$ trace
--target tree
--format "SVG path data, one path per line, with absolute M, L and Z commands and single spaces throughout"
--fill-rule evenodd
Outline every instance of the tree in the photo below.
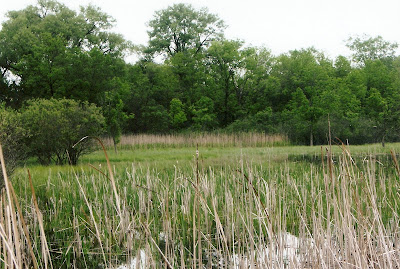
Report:
M 314 96 L 310 99 L 308 99 L 302 89 L 298 88 L 293 94 L 290 102 L 288 106 L 288 110 L 284 112 L 286 119 L 286 124 L 288 124 L 289 136 L 291 139 L 301 143 L 305 143 L 309 137 L 309 145 L 312 146 L 314 145 L 315 128 L 316 123 L 323 114 L 323 111 L 320 106 L 316 96 Z
M 349 49 L 353 51 L 352 57 L 356 64 L 361 65 L 365 65 L 366 61 L 371 60 L 383 60 L 387 62 L 391 62 L 394 58 L 398 44 L 386 41 L 380 36 L 374 37 L 370 37 L 366 35 L 360 37 L 350 37 L 347 41 L 346 45 Z
M 274 58 L 268 49 L 261 47 L 250 47 L 244 49 L 241 53 L 243 57 L 243 66 L 239 75 L 236 81 L 236 94 L 239 105 L 244 114 L 254 115 L 265 110 L 265 109 L 269 110 L 274 100 L 274 96 L 276 92 L 278 84 L 275 78 L 270 76 L 271 70 L 274 62 Z M 278 92 L 281 91 L 279 87 Z
M 63 99 L 58 100 L 56 99 L 39 99 L 29 101 L 23 110 L 21 115 L 24 128 L 30 132 L 25 142 L 28 148 L 28 153 L 32 156 L 36 157 L 41 164 L 49 164 L 53 161 L 58 164 L 63 164 L 68 163 L 76 165 L 78 160 L 81 155 L 90 151 L 92 147 L 91 141 L 86 140 L 74 147 L 79 140 L 86 136 L 98 136 L 104 133 L 104 129 L 105 121 L 100 109 L 94 105 L 86 102 L 79 103 L 73 100 Z
M 399 89 L 396 85 L 396 81 L 398 77 L 398 73 L 395 67 L 395 62 L 386 58 L 382 58 L 380 59 L 367 59 L 358 70 L 359 75 L 361 79 L 359 81 L 355 81 L 355 86 L 361 89 L 359 97 L 363 111 L 363 115 L 371 124 L 362 128 L 368 128 L 371 136 L 368 141 L 376 143 L 378 139 L 384 146 L 386 138 L 392 141 L 399 139 L 397 133 L 399 124 L 397 119 L 398 115 Z
M 46 0 L 40 0 L 36 6 L 31 6 L 19 11 L 12 11 L 7 14 L 8 20 L 3 23 L 0 33 L 0 68 L 3 74 L 10 78 L 8 93 L 4 98 L 12 101 L 14 106 L 19 107 L 25 100 L 35 98 L 72 98 L 92 102 L 98 102 L 104 92 L 108 82 L 115 76 L 119 77 L 124 54 L 130 46 L 120 35 L 110 32 L 110 28 L 113 24 L 114 20 L 109 16 L 96 7 L 90 6 L 81 9 L 79 14 L 56 1 Z M 16 82 L 11 88 L 12 81 Z
M 275 101 L 272 108 L 276 111 L 282 111 L 286 108 L 292 97 L 294 92 L 299 88 L 303 90 L 308 100 L 322 91 L 329 83 L 329 78 L 334 72 L 332 62 L 324 56 L 324 54 L 313 48 L 307 48 L 309 49 L 294 50 L 276 57 L 276 62 L 272 68 L 271 72 L 271 76 L 280 83 L 280 90 L 274 97 Z
M 114 146 L 115 152 L 117 152 L 117 145 L 120 141 L 120 138 L 122 134 L 123 128 L 128 121 L 134 118 L 134 115 L 126 112 L 125 107 L 123 100 L 126 99 L 129 94 L 129 89 L 127 83 L 123 83 L 118 79 L 114 79 L 113 83 L 115 88 L 105 94 L 105 99 L 102 106 L 103 114 L 106 120 L 107 134 L 112 137 Z
M 201 97 L 196 103 L 192 111 L 193 115 L 194 114 L 193 118 L 194 124 L 193 126 L 195 130 L 199 130 L 203 131 L 215 129 L 217 124 L 216 120 L 216 116 L 214 113 L 214 105 L 213 100 L 207 97 Z
M 186 51 L 177 53 L 170 57 L 165 63 L 171 66 L 172 70 L 176 77 L 178 81 L 178 86 L 176 90 L 176 96 L 184 103 L 188 106 L 191 106 L 203 96 L 207 96 L 214 91 L 206 84 L 208 78 L 207 73 L 207 67 L 204 63 L 206 58 L 204 53 L 193 53 L 193 51 Z
M 142 115 L 142 119 L 146 124 L 146 125 L 143 130 L 144 132 L 155 133 L 164 133 L 168 132 L 169 115 L 167 110 L 164 106 L 157 104 L 155 104 L 153 100 L 153 102 L 148 103 L 143 109 Z
M 182 128 L 187 119 L 186 115 L 183 109 L 183 105 L 181 101 L 179 99 L 175 98 L 171 100 L 169 114 L 170 118 L 170 122 L 171 126 L 175 129 L 179 129 Z
M 126 112 L 135 115 L 135 120 L 131 121 L 127 124 L 127 130 L 131 132 L 149 132 L 154 129 L 157 132 L 163 132 L 168 131 L 169 118 L 167 108 L 169 108 L 171 100 L 176 97 L 176 93 L 179 88 L 178 80 L 171 67 L 165 64 L 158 64 L 150 62 L 144 62 L 140 61 L 134 65 L 128 67 L 128 82 L 130 87 L 128 96 L 124 100 Z M 162 117 L 157 117 L 157 114 Z M 156 127 L 159 123 L 159 128 Z
M 148 24 L 151 29 L 148 33 L 150 39 L 147 52 L 151 54 L 158 53 L 165 53 L 169 56 L 192 49 L 197 53 L 209 45 L 211 41 L 221 37 L 225 26 L 222 20 L 216 15 L 209 13 L 207 9 L 195 10 L 191 5 L 179 3 L 181 4 L 175 4 L 163 10 L 157 11 L 154 17 Z
M 341 76 L 340 78 L 331 78 L 330 83 L 319 95 L 317 98 L 318 106 L 323 113 L 319 119 L 314 123 L 315 135 L 315 141 L 318 143 L 328 143 L 328 133 L 331 132 L 331 137 L 333 138 L 337 137 L 344 141 L 348 140 L 353 144 L 366 139 L 366 136 L 358 132 L 362 128 L 366 128 L 366 126 L 363 127 L 359 124 L 362 122 L 361 115 L 361 102 L 351 90 Z M 330 122 L 330 130 L 328 127 L 328 119 Z
M 392 94 L 393 88 L 393 83 L 395 80 L 395 74 L 394 69 L 389 67 L 385 65 L 383 61 L 378 59 L 379 60 L 367 60 L 364 65 L 362 69 L 364 76 L 367 93 L 373 88 L 378 89 L 382 95 L 386 97 Z
M 350 61 L 345 57 L 343 56 L 338 56 L 335 61 L 334 65 L 335 69 L 335 73 L 336 77 L 343 78 L 344 78 L 350 74 L 351 70 L 352 70 Z
M 279 80 L 281 89 L 272 107 L 277 111 L 282 111 L 285 128 L 292 140 L 305 144 L 308 143 L 311 145 L 315 143 L 315 138 L 318 133 L 316 126 L 321 117 L 330 111 L 324 111 L 323 106 L 325 102 L 321 97 L 325 92 L 331 92 L 335 90 L 334 83 L 332 80 L 335 74 L 332 61 L 326 58 L 324 54 L 312 48 L 297 50 L 291 51 L 287 54 L 280 55 L 277 59 L 277 63 L 272 69 L 271 74 Z
M 241 69 L 244 65 L 243 61 L 243 57 L 240 51 L 242 45 L 242 41 L 225 40 L 213 42 L 210 48 L 208 49 L 207 54 L 209 61 L 210 71 L 215 83 L 217 99 L 216 102 L 221 118 L 222 126 L 226 126 L 235 120 L 234 107 L 238 104 L 239 100 L 237 98 L 238 96 L 236 91 L 237 87 L 236 79 L 240 74 Z

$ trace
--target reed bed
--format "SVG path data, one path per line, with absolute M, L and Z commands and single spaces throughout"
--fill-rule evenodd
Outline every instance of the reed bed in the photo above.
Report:
M 133 163 L 129 166 L 93 166 L 86 168 L 71 168 L 48 172 L 48 177 L 35 179 L 35 173 L 32 173 L 37 199 L 33 199 L 27 173 L 22 171 L 14 177 L 14 184 L 32 237 L 34 253 L 44 266 L 45 257 L 49 257 L 53 268 L 286 268 L 400 268 L 399 170 L 396 154 L 392 154 L 393 162 L 388 165 L 378 162 L 374 155 L 366 156 L 359 160 L 353 159 L 348 148 L 343 146 L 340 153 L 333 157 L 329 149 L 321 150 L 321 162 L 317 164 L 302 162 L 292 165 L 284 162 L 277 165 L 248 163 L 245 158 L 229 163 L 223 168 L 202 165 L 199 161 L 201 150 L 195 153 L 191 167 L 175 166 L 168 170 L 159 171 L 156 167 L 143 166 Z M 17 238 L 9 228 L 1 247 L 2 259 L 8 261 L 3 268 L 24 268 L 33 264 L 26 247 L 21 248 L 22 265 L 17 267 L 6 243 L 12 238 Z M 11 222 L 20 225 L 19 221 L 9 217 L 7 222 L 3 216 L 0 228 Z M 38 220 L 36 209 L 40 209 L 43 214 L 43 229 Z M 48 243 L 48 253 L 44 247 L 42 229 Z M 2 204 L 2 212 L 7 212 L 7 205 Z M 20 245 L 27 245 L 20 236 Z
M 191 133 L 187 134 L 166 134 L 162 135 L 148 134 L 144 134 L 126 135 L 122 136 L 119 145 L 121 149 L 142 148 L 176 147 L 194 147 L 198 146 L 203 147 L 261 147 L 279 145 L 288 145 L 289 143 L 287 136 L 275 134 L 253 133 L 237 133 L 233 134 L 217 133 Z M 105 138 L 104 140 L 107 147 L 113 146 L 113 142 L 112 138 Z
M 35 237 L 35 246 L 32 244 L 30 232 L 26 223 L 24 215 L 27 212 L 22 210 L 12 184 L 9 180 L 6 168 L 1 143 L 0 145 L 0 158 L 2 177 L 4 187 L 0 191 L 0 261 L 3 268 L 53 268 L 50 254 L 46 238 L 44 231 L 43 216 L 38 206 L 35 193 L 30 175 L 29 180 L 32 196 L 31 196 L 33 205 L 30 216 L 34 218 L 34 221 L 29 223 L 36 227 L 30 230 L 41 230 Z

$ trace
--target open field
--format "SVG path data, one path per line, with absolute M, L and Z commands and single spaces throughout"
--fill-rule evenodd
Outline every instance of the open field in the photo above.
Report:
M 400 144 L 353 146 L 317 146 L 313 147 L 287 146 L 202 146 L 197 147 L 187 144 L 173 146 L 133 147 L 121 146 L 116 154 L 111 146 L 108 151 L 111 166 L 109 171 L 103 152 L 99 150 L 83 157 L 77 167 L 55 166 L 44 167 L 32 164 L 18 170 L 11 178 L 21 209 L 15 208 L 14 216 L 5 194 L 2 198 L 1 217 L 2 257 L 6 265 L 24 264 L 33 268 L 35 263 L 28 249 L 32 249 L 39 268 L 118 268 L 180 268 L 248 268 L 256 265 L 260 268 L 395 268 L 400 267 L 399 228 L 399 176 L 391 151 L 400 152 Z M 30 247 L 22 228 L 20 210 L 23 214 L 32 243 Z M 37 207 L 32 196 L 27 169 L 29 169 L 37 199 Z

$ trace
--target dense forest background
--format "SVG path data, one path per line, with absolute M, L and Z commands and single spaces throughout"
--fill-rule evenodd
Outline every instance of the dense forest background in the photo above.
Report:
M 353 51 L 351 57 L 339 56 L 332 60 L 314 47 L 290 51 L 280 55 L 273 55 L 267 48 L 244 46 L 244 41 L 224 39 L 225 23 L 216 15 L 212 14 L 206 9 L 196 10 L 191 5 L 177 4 L 156 13 L 149 23 L 149 41 L 147 46 L 138 46 L 126 40 L 122 36 L 111 31 L 115 20 L 94 6 L 83 7 L 78 13 L 55 1 L 38 1 L 37 5 L 18 11 L 10 11 L 0 31 L 0 100 L 6 107 L 19 110 L 29 105 L 29 99 L 72 99 L 79 102 L 94 104 L 100 108 L 106 122 L 106 132 L 117 140 L 121 133 L 162 133 L 215 130 L 228 132 L 251 131 L 285 134 L 294 144 L 326 144 L 329 120 L 332 136 L 353 144 L 392 141 L 399 141 L 400 113 L 400 57 L 396 54 L 397 44 L 386 41 L 381 37 L 359 36 L 349 37 L 346 45 Z M 126 62 L 126 56 L 133 53 L 140 56 L 135 64 Z

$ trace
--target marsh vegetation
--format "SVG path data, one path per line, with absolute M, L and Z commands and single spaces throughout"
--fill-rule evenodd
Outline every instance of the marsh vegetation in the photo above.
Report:
M 108 155 L 111 165 L 109 170 L 104 153 L 100 150 L 82 157 L 78 166 L 40 166 L 33 163 L 27 167 L 18 169 L 11 179 L 17 199 L 11 202 L 4 193 L 1 202 L 1 258 L 7 268 L 34 267 L 35 263 L 41 268 L 114 268 L 125 263 L 135 268 L 178 268 L 248 268 L 254 266 L 265 268 L 395 268 L 399 266 L 399 171 L 395 152 L 400 152 L 400 144 L 390 144 L 383 149 L 380 145 L 356 146 L 335 145 L 328 147 L 277 146 L 272 143 L 261 147 L 205 146 L 196 148 L 189 144 L 144 147 L 123 145 L 115 152 L 111 146 Z M 36 198 L 32 198 L 32 191 L 29 181 L 31 176 Z M 30 246 L 24 231 L 24 226 L 29 234 Z M 22 215 L 26 226 L 21 223 Z

